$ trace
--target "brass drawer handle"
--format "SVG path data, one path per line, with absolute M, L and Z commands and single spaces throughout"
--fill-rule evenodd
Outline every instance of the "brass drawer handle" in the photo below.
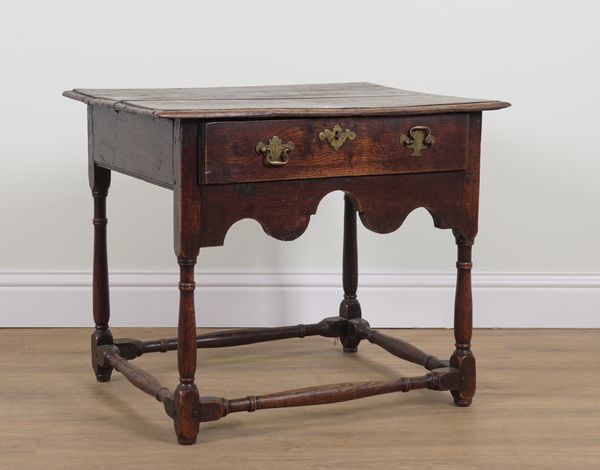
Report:
M 294 149 L 294 144 L 291 142 L 284 144 L 278 136 L 274 136 L 269 139 L 269 143 L 265 144 L 262 142 L 258 142 L 255 147 L 256 152 L 260 155 L 264 157 L 264 163 L 269 166 L 281 166 L 286 164 L 289 159 L 289 152 Z
M 421 151 L 422 151 L 432 146 L 435 142 L 435 138 L 431 133 L 430 127 L 422 126 L 414 126 L 408 131 L 409 136 L 402 134 L 400 137 L 400 142 L 407 148 L 413 150 L 411 156 L 416 157 L 421 156 Z
M 332 147 L 337 150 L 343 145 L 346 140 L 354 140 L 357 134 L 349 129 L 345 129 L 342 133 L 342 129 L 337 123 L 332 130 L 328 129 L 323 130 L 319 134 L 319 139 L 322 141 L 327 140 Z

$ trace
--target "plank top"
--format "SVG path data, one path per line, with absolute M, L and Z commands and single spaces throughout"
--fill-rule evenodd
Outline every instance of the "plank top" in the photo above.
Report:
M 222 118 L 283 116 L 287 117 L 316 116 L 416 114 L 479 111 L 505 108 L 511 105 L 501 101 L 444 96 L 403 90 L 369 83 L 337 83 L 306 85 L 209 88 L 135 89 L 76 89 L 64 92 L 64 96 L 95 106 L 101 106 L 138 114 L 167 118 Z

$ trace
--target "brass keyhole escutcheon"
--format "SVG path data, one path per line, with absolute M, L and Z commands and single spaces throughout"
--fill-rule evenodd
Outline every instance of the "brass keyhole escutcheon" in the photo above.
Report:
M 342 130 L 341 126 L 337 124 L 331 129 L 325 129 L 319 133 L 319 137 L 320 141 L 327 140 L 332 147 L 337 150 L 348 140 L 354 140 L 357 134 L 349 129 Z
M 421 156 L 422 151 L 432 146 L 435 142 L 435 138 L 431 133 L 430 127 L 422 126 L 414 126 L 408 131 L 408 136 L 403 134 L 400 137 L 400 142 L 407 148 L 413 150 L 411 156 L 416 157 Z
M 255 147 L 255 151 L 260 155 L 264 157 L 264 163 L 269 166 L 281 166 L 286 164 L 289 160 L 289 154 L 294 148 L 294 144 L 291 142 L 284 144 L 278 136 L 274 136 L 269 139 L 269 143 L 258 142 Z

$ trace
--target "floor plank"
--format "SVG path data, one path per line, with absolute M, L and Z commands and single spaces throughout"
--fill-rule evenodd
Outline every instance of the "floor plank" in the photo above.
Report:
M 600 469 L 600 377 L 596 358 L 600 356 L 600 330 L 478 330 L 473 337 L 478 363 L 478 390 L 473 406 L 465 409 L 453 407 L 448 393 L 425 391 L 379 396 L 351 402 L 320 406 L 233 414 L 218 422 L 203 424 L 197 446 L 177 446 L 171 423 L 159 403 L 134 388 L 116 372 L 109 384 L 96 383 L 89 366 L 89 331 L 78 329 L 0 329 L 0 469 L 97 469 L 117 465 L 122 468 L 275 469 L 390 469 L 394 468 L 481 469 Z M 303 338 L 225 349 L 199 350 L 197 382 L 202 393 L 233 398 L 305 386 L 355 380 L 392 379 L 401 374 L 420 375 L 421 368 L 400 361 L 373 345 L 362 343 L 358 354 L 344 355 L 331 338 Z M 440 357 L 449 357 L 453 332 L 446 330 L 386 330 L 390 334 L 401 337 Z M 135 361 L 173 389 L 177 380 L 176 353 L 150 354 Z M 115 336 L 149 339 L 175 335 L 175 329 L 114 329 Z

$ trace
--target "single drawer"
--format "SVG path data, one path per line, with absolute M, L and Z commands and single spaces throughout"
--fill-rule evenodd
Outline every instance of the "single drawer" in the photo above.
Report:
M 238 122 L 212 122 L 206 124 L 204 154 L 204 175 L 199 177 L 202 183 L 210 184 L 388 174 L 431 172 L 461 170 L 467 167 L 468 114 L 464 113 L 397 117 L 305 119 L 248 121 Z

